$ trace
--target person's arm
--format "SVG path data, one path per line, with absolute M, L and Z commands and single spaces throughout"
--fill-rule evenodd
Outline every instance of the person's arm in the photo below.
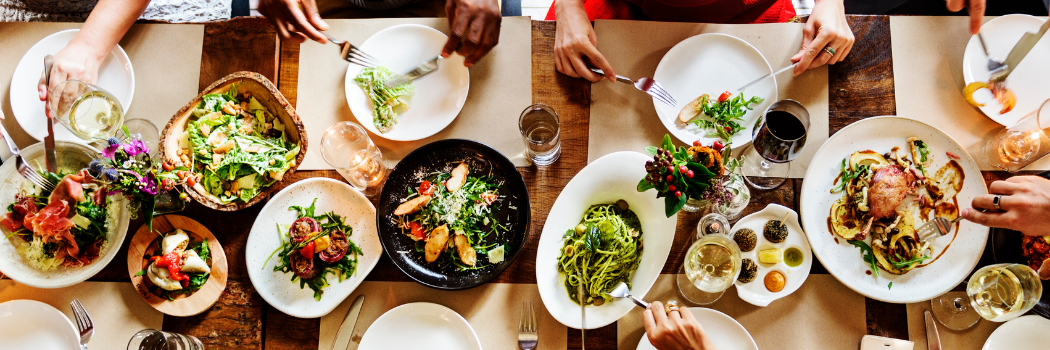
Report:
M 314 40 L 321 43 L 326 43 L 327 39 L 322 32 L 329 29 L 329 25 L 320 16 L 315 0 L 259 0 L 258 10 L 275 28 L 281 39 L 297 43 L 301 43 L 308 39 Z
M 51 73 L 50 86 L 45 85 L 45 74 L 42 74 L 38 84 L 38 92 L 40 100 L 44 101 L 50 88 L 69 79 L 77 79 L 93 84 L 97 81 L 100 64 L 116 45 L 149 4 L 149 0 L 99 0 L 80 30 L 65 48 L 54 55 L 54 61 Z
M 688 309 L 681 305 L 678 311 L 667 312 L 661 302 L 655 301 L 643 313 L 643 325 L 650 343 L 658 350 L 719 350 L 712 342 L 710 337 Z
M 484 56 L 498 43 L 501 26 L 502 16 L 500 12 L 499 5 L 496 0 L 446 0 L 446 12 L 449 20 L 450 34 L 441 54 L 442 57 L 447 57 L 454 52 L 464 56 L 464 65 L 469 67 Z
M 986 0 L 946 0 L 946 6 L 949 11 L 953 12 L 957 12 L 963 9 L 965 5 L 968 9 L 970 20 L 970 33 L 973 35 L 978 33 L 983 22 L 983 18 L 986 8 Z
M 581 0 L 555 0 L 556 19 L 556 34 L 554 50 L 555 68 L 560 72 L 569 76 L 579 78 L 581 77 L 593 82 L 601 81 L 602 76 L 590 71 L 584 58 L 585 57 L 597 68 L 602 70 L 609 81 L 615 82 L 615 71 L 600 52 L 596 48 L 597 39 Z
M 806 70 L 828 64 L 833 64 L 843 61 L 849 53 L 854 43 L 855 37 L 846 19 L 844 9 L 843 0 L 816 0 L 813 10 L 803 30 L 803 38 L 801 50 L 790 60 L 798 63 L 793 72 L 796 77 Z
M 1016 176 L 1003 181 L 995 181 L 989 187 L 989 194 L 981 195 L 974 198 L 972 202 L 972 208 L 963 209 L 962 216 L 968 220 L 986 226 L 1004 228 L 1022 232 L 1027 235 L 1036 236 L 1050 236 L 1050 227 L 1044 218 L 1050 218 L 1050 180 L 1039 176 Z M 999 210 L 995 210 L 994 200 L 995 196 L 1001 196 L 999 202 Z M 975 209 L 986 209 L 982 212 Z

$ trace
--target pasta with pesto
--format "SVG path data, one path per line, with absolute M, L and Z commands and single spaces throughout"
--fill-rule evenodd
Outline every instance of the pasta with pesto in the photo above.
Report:
M 591 206 L 585 213 L 581 222 L 565 234 L 565 239 L 558 263 L 558 271 L 565 274 L 564 283 L 569 299 L 578 304 L 582 304 L 577 295 L 578 286 L 582 283 L 585 291 L 583 305 L 589 304 L 599 306 L 612 299 L 608 294 L 620 281 L 630 285 L 631 275 L 639 266 L 643 250 L 641 224 L 636 214 L 628 208 L 626 201 L 620 200 L 613 204 L 603 204 Z

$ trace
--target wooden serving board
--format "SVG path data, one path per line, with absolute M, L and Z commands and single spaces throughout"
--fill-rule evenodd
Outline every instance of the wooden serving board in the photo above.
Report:
M 184 317 L 200 314 L 214 305 L 226 288 L 228 273 L 228 267 L 225 254 L 217 239 L 206 227 L 194 220 L 180 215 L 166 215 L 153 218 L 153 231 L 147 225 L 143 224 L 133 237 L 128 252 L 128 271 L 137 292 L 146 302 L 159 311 L 168 315 Z M 147 264 L 143 257 L 147 250 L 153 250 L 152 243 L 163 235 L 176 229 L 183 229 L 194 241 L 207 239 L 209 248 L 211 252 L 211 273 L 207 281 L 201 289 L 191 294 L 177 296 L 175 300 L 169 300 L 154 294 L 148 289 L 145 275 L 136 276 Z

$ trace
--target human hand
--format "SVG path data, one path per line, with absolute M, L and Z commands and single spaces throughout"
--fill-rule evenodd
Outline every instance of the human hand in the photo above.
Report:
M 267 18 L 276 29 L 281 39 L 297 43 L 301 43 L 308 39 L 323 43 L 327 43 L 327 37 L 321 32 L 329 29 L 328 24 L 322 20 L 319 14 L 315 0 L 259 0 L 258 11 Z
M 963 9 L 965 4 L 969 8 L 970 24 L 970 31 L 971 35 L 978 33 L 983 22 L 983 18 L 986 7 L 986 0 L 946 0 L 947 9 L 952 12 L 957 12 Z
M 1027 235 L 1036 236 L 1045 236 L 1050 235 L 1050 225 L 1046 225 L 1046 221 L 1034 218 L 1050 218 L 1050 180 L 1037 176 L 1016 176 L 1003 181 L 996 181 L 992 183 L 989 189 L 990 194 L 980 195 L 973 199 L 971 208 L 963 209 L 962 216 L 968 220 L 986 226 L 1004 228 L 1019 231 Z M 996 195 L 1002 195 L 999 202 L 1001 210 L 995 210 L 993 200 Z M 978 208 L 988 210 L 985 212 L 976 211 Z
M 791 58 L 791 62 L 798 62 L 793 72 L 796 77 L 807 70 L 827 64 L 835 64 L 845 59 L 850 52 L 855 40 L 854 35 L 846 19 L 844 9 L 843 0 L 817 0 L 810 16 L 803 30 L 803 39 L 800 51 Z M 829 48 L 830 52 L 824 49 Z
M 587 15 L 579 1 L 575 0 L 560 0 L 555 2 L 557 16 L 554 54 L 556 69 L 560 72 L 569 76 L 579 78 L 581 77 L 593 82 L 601 81 L 602 76 L 591 71 L 588 67 L 585 58 L 596 67 L 602 70 L 609 81 L 614 82 L 616 74 L 611 66 L 604 57 L 596 48 L 596 36 Z
M 100 54 L 97 49 L 75 43 L 71 43 L 53 56 L 53 62 L 49 84 L 46 80 L 46 72 L 42 72 L 41 76 L 38 82 L 38 96 L 41 101 L 46 101 L 50 90 L 59 84 L 67 80 L 74 79 L 90 84 L 96 84 L 98 77 L 98 70 L 105 57 L 104 53 Z
M 711 341 L 711 339 L 700 324 L 686 307 L 680 306 L 678 311 L 666 312 L 664 306 L 661 302 L 655 301 L 643 312 L 643 322 L 645 331 L 650 342 L 656 349 L 665 350 L 675 349 L 696 350 L 718 350 Z
M 498 43 L 502 17 L 498 3 L 494 0 L 447 0 L 446 9 L 449 20 L 450 34 L 440 56 L 447 57 L 455 51 L 464 57 L 464 65 L 469 67 L 484 56 Z

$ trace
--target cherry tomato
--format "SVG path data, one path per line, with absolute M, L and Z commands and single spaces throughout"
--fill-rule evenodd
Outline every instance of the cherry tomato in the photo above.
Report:
M 425 234 L 424 230 L 422 226 L 416 222 L 410 222 L 409 226 L 411 234 L 417 239 L 421 240 L 425 238 Z
M 672 184 L 673 185 L 669 185 L 669 189 L 667 190 L 672 191 L 676 191 L 676 186 Z
M 723 143 L 719 141 L 715 141 L 712 148 L 719 152 L 724 148 L 724 144 Z
M 165 171 L 172 171 L 174 168 L 175 167 L 171 164 L 167 162 L 163 162 L 162 166 Z
M 299 251 L 301 255 L 305 258 L 312 259 L 314 253 L 315 247 L 315 242 L 311 241 L 308 243 Z
M 188 185 L 192 187 L 196 185 L 197 183 L 197 181 L 195 177 L 193 176 L 188 176 L 186 180 L 187 185 Z
M 184 180 L 186 176 L 186 171 L 181 170 L 175 173 L 180 180 Z
M 693 141 L 692 145 L 696 147 L 702 146 L 701 145 L 701 144 L 699 140 L 695 140 L 697 141 Z
M 424 195 L 432 195 L 434 191 L 434 189 L 432 183 L 428 181 L 424 180 L 420 185 L 419 188 L 419 192 Z
M 731 97 L 731 93 L 727 91 L 725 91 L 719 96 L 718 101 L 720 103 L 722 103 L 726 101 Z

